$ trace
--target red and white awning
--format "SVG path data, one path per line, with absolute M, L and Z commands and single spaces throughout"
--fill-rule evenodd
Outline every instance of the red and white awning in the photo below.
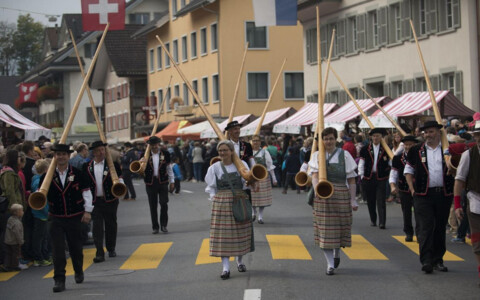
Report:
M 430 98 L 429 92 L 413 92 L 405 94 L 386 105 L 382 107 L 390 116 L 403 117 L 417 115 L 423 113 L 423 112 L 432 108 L 432 104 Z M 436 102 L 438 103 L 443 100 L 445 100 L 439 107 L 441 115 L 444 116 L 454 115 L 459 116 L 472 116 L 475 112 L 467 107 L 450 92 L 448 91 L 435 91 L 434 93 Z M 383 115 L 382 111 L 378 110 L 372 116 Z
M 295 110 L 290 107 L 286 107 L 288 108 L 284 108 L 269 112 L 266 113 L 262 125 L 262 127 L 270 124 L 282 118 L 283 117 L 287 117 L 292 114 Z M 248 136 L 253 135 L 260 121 L 260 117 L 256 119 L 256 120 L 241 128 L 241 131 L 240 136 Z
M 217 135 L 213 129 L 209 129 L 201 133 L 200 138 L 217 138 Z M 238 116 L 233 118 L 234 121 L 238 121 L 238 123 L 242 124 L 248 121 L 250 117 L 254 117 L 253 116 L 252 114 L 245 114 L 247 115 Z M 228 118 L 221 123 L 219 125 L 219 130 L 223 132 L 228 123 Z
M 316 122 L 318 115 L 318 103 L 306 103 L 303 107 L 294 114 L 288 118 L 280 122 L 274 126 L 273 131 L 275 133 L 280 133 L 299 134 L 302 126 L 307 126 L 311 125 Z M 325 116 L 338 107 L 338 105 L 334 103 L 324 103 L 324 114 Z
M 344 123 L 355 118 L 360 115 L 360 113 L 357 108 L 351 100 L 337 110 L 331 114 L 325 117 L 325 123 Z M 376 105 L 369 99 L 364 99 L 360 100 L 355 100 L 365 113 L 370 109 Z M 382 97 L 374 98 L 379 104 L 388 97 Z
M 0 120 L 12 126 L 20 129 L 25 130 L 25 140 L 30 140 L 34 141 L 38 139 L 41 135 L 45 135 L 49 139 L 51 135 L 51 130 L 44 127 L 38 124 L 23 116 L 10 106 L 6 104 L 0 104 Z

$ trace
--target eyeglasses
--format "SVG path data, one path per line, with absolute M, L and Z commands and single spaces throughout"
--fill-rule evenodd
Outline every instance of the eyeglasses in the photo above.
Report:
M 252 140 L 252 142 L 260 142 L 260 140 Z

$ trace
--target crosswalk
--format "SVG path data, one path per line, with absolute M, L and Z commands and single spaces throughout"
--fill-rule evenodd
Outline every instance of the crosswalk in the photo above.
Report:
M 120 267 L 123 270 L 137 270 L 158 269 L 161 263 L 168 255 L 173 242 L 164 242 L 160 243 L 148 243 L 140 244 L 136 250 L 132 252 Z M 267 234 L 265 237 L 273 260 L 312 260 L 310 253 L 299 235 L 273 235 Z M 352 247 L 346 248 L 342 248 L 343 253 L 351 260 L 370 261 L 374 260 L 381 261 L 387 261 L 391 259 L 375 247 L 367 238 L 359 234 L 354 234 L 352 237 Z M 192 258 L 196 265 L 212 264 L 221 262 L 220 258 L 209 256 L 209 238 L 204 238 L 201 243 L 196 259 Z M 402 249 L 408 249 L 417 255 L 419 254 L 418 244 L 415 242 L 405 242 L 404 236 L 392 235 L 392 242 Z M 87 248 L 83 250 L 84 256 L 84 270 L 88 270 L 91 265 L 96 252 L 95 248 Z M 20 272 L 0 272 L 0 283 L 5 282 L 17 276 Z M 444 257 L 444 261 L 452 261 L 461 262 L 465 260 L 448 250 Z M 70 276 L 74 275 L 71 259 L 67 259 L 66 275 Z M 53 268 L 52 266 L 42 278 L 53 278 Z M 467 239 L 466 243 L 471 245 L 471 241 Z

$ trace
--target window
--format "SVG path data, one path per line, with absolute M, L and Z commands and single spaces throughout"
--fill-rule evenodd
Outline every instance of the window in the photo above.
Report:
M 424 77 L 420 77 L 415 79 L 415 91 L 419 92 L 424 91 L 428 91 L 426 81 Z
M 198 82 L 195 78 L 193 81 L 192 79 L 192 87 L 196 94 L 198 95 Z M 197 105 L 196 102 L 196 100 L 194 96 L 192 94 L 193 102 L 196 106 Z
M 442 74 L 442 87 L 441 85 L 442 90 L 448 90 L 454 94 L 459 100 L 463 102 L 463 76 L 461 71 L 455 71 L 457 72 L 453 72 Z
M 212 76 L 212 101 L 214 102 L 218 102 L 219 100 L 219 78 L 218 74 Z
M 317 32 L 316 28 L 306 29 L 306 51 L 307 63 L 312 64 L 317 62 Z
M 166 108 L 166 112 L 171 111 L 170 107 L 171 93 L 171 89 L 172 88 L 168 87 L 165 98 L 166 104 L 165 102 Z
M 178 84 L 174 86 L 174 95 L 175 97 L 179 97 L 180 95 L 180 89 Z
M 355 17 L 351 17 L 347 19 L 347 33 L 346 31 L 347 37 L 347 53 L 353 53 L 357 52 L 358 48 L 357 35 L 357 18 Z
M 403 96 L 403 85 L 402 81 L 394 81 L 396 82 L 392 82 L 391 97 L 394 99 L 400 97 L 402 94 Z
M 285 76 L 285 99 L 302 99 L 303 101 L 304 95 L 304 81 L 303 72 L 291 72 L 287 73 L 286 71 Z
M 150 49 L 149 52 L 149 68 L 150 72 L 153 72 L 154 70 L 154 49 Z
M 136 13 L 132 14 L 129 14 L 129 24 L 142 24 L 144 25 L 150 22 L 150 14 L 148 13 Z
M 166 68 L 170 67 L 170 59 L 167 54 L 167 52 L 165 52 L 165 66 Z M 165 47 L 167 51 L 170 51 L 170 45 L 167 41 L 167 43 L 165 43 Z
M 158 48 L 157 46 L 157 70 L 161 70 L 162 68 L 162 49 L 160 45 Z
M 186 0 L 181 0 L 180 3 L 180 7 L 182 10 L 183 6 L 184 8 L 186 4 Z
M 171 1 L 172 13 L 172 18 L 175 18 L 175 16 L 178 10 L 177 9 L 177 0 L 173 0 Z
M 191 35 L 191 55 L 192 59 L 197 57 L 197 36 L 196 32 L 192 32 Z
M 183 97 L 184 105 L 188 106 L 189 104 L 189 90 L 186 83 L 183 83 Z
M 446 3 L 446 17 L 447 23 L 446 21 L 447 27 L 448 29 L 453 28 L 453 1 L 451 0 L 447 0 Z
M 460 27 L 460 0 L 438 0 L 437 6 L 438 10 L 438 17 L 439 31 L 443 31 L 452 30 Z
M 247 94 L 249 100 L 258 99 L 268 99 L 269 87 L 269 72 L 259 72 L 257 73 L 247 73 Z
M 120 130 L 124 128 L 123 115 L 124 114 L 120 113 L 118 115 L 118 122 L 117 120 L 118 125 L 118 129 Z
M 268 47 L 267 42 L 267 27 L 264 26 L 260 27 L 256 27 L 254 22 L 246 22 L 246 39 L 248 43 L 249 41 L 249 49 L 264 49 Z
M 400 5 L 399 3 L 395 3 L 395 4 L 390 5 L 388 9 L 388 18 L 389 16 L 388 23 L 388 42 L 391 44 L 397 43 L 401 41 L 402 39 L 402 17 L 400 9 Z
M 94 123 L 96 122 L 93 114 L 92 109 L 91 107 L 87 107 L 86 109 L 87 123 Z M 101 115 L 102 107 L 95 107 L 95 108 L 100 119 L 101 119 Z
M 379 43 L 378 26 L 377 11 L 375 10 L 373 11 L 368 12 L 367 17 L 367 49 L 372 49 L 378 47 Z
M 419 31 L 420 35 L 424 35 L 427 33 L 427 29 L 426 10 L 426 0 L 419 0 L 419 16 L 420 26 Z
M 93 58 L 96 50 L 96 44 L 85 44 L 84 46 L 85 58 Z
M 209 104 L 209 99 L 208 82 L 208 77 L 204 77 L 203 79 L 202 77 L 202 97 L 203 103 Z
M 349 90 L 350 94 L 354 97 L 353 98 L 357 100 L 358 98 L 359 100 L 359 89 L 357 88 L 350 88 Z
M 187 36 L 183 36 L 182 39 L 182 61 L 184 62 L 188 60 L 188 53 Z
M 161 112 L 163 112 L 163 99 L 164 101 L 163 94 L 163 89 L 159 89 L 158 92 L 158 96 L 159 106 L 156 108 Z
M 217 24 L 212 24 L 210 30 L 211 28 L 211 50 L 212 52 L 217 50 L 218 48 L 217 31 Z
M 123 115 L 124 121 L 124 126 L 126 127 L 123 127 L 128 129 L 130 127 L 129 122 L 129 118 L 128 113 L 126 110 Z
M 174 60 L 177 65 L 178 63 L 178 40 L 174 40 L 173 43 L 173 51 L 172 49 L 173 54 L 173 56 L 172 54 Z
M 207 33 L 206 28 L 202 28 L 200 29 L 201 41 L 201 55 L 203 55 L 207 54 Z
M 117 125 L 118 125 L 117 121 L 118 121 L 116 114 L 114 113 L 112 117 L 112 131 L 116 131 L 118 127 Z

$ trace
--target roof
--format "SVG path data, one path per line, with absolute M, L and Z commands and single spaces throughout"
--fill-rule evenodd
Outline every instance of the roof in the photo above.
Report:
M 152 31 L 163 26 L 164 25 L 169 21 L 169 11 L 167 10 L 161 13 L 151 21 L 132 34 L 132 38 L 137 38 L 143 36 Z
M 146 54 L 145 56 L 146 46 L 146 37 L 142 37 L 134 39 L 130 36 L 144 25 L 140 25 L 126 24 L 124 30 L 113 31 L 109 31 L 106 36 L 104 42 L 106 50 L 117 76 L 121 77 L 125 77 L 139 75 L 146 75 L 147 71 Z
M 14 103 L 15 98 L 17 98 L 19 94 L 19 90 L 16 86 L 17 80 L 21 77 L 17 76 L 0 76 L 0 91 L 2 91 L 0 94 L 0 102 L 8 104 L 13 105 Z
M 83 29 L 82 16 L 81 14 L 63 14 L 63 18 L 65 22 L 68 29 L 72 30 L 73 35 L 76 40 L 80 38 L 84 33 Z
M 45 34 L 47 39 L 48 39 L 51 50 L 57 50 L 58 48 L 58 43 L 59 27 L 48 27 L 50 28 L 45 28 Z
M 275 125 L 273 129 L 273 133 L 282 133 L 299 134 L 302 126 L 306 126 L 311 125 L 317 121 L 318 115 L 318 103 L 306 103 L 303 107 L 290 117 Z M 338 107 L 338 105 L 334 103 L 324 103 L 324 115 L 328 115 L 332 111 Z
M 195 10 L 199 8 L 215 2 L 215 0 L 192 0 L 175 14 L 175 17 L 179 17 L 184 15 Z
M 432 104 L 430 98 L 429 92 L 412 92 L 405 94 L 386 105 L 383 108 L 389 115 L 399 117 L 418 115 L 432 108 Z M 439 105 L 440 112 L 442 116 L 472 116 L 475 112 L 467 107 L 450 92 L 448 91 L 435 91 L 434 93 L 436 102 L 439 103 L 444 100 L 441 105 Z M 372 116 L 383 115 L 382 111 L 378 110 Z
M 343 123 L 353 119 L 360 115 L 360 113 L 357 108 L 351 100 L 337 110 L 328 116 L 324 118 L 325 123 Z M 355 100 L 365 113 L 366 112 L 376 105 L 369 99 L 363 99 L 361 100 Z M 384 96 L 383 97 L 373 98 L 378 103 L 391 98 Z
M 265 115 L 265 117 L 262 123 L 262 127 L 265 126 L 269 125 L 274 122 L 280 119 L 288 117 L 295 111 L 294 109 L 290 107 L 285 107 L 287 108 L 284 108 L 268 112 Z M 241 132 L 240 136 L 250 136 L 254 134 L 258 126 L 260 121 L 260 117 L 255 120 L 247 125 L 241 128 Z
M 236 121 L 242 125 L 248 122 L 249 119 L 253 117 L 253 115 L 251 114 L 245 114 L 247 115 L 238 116 L 233 118 L 233 121 Z M 213 129 L 211 129 L 201 133 L 201 138 L 217 138 L 217 135 Z M 228 118 L 218 125 L 218 126 L 221 132 L 223 132 L 228 123 Z

